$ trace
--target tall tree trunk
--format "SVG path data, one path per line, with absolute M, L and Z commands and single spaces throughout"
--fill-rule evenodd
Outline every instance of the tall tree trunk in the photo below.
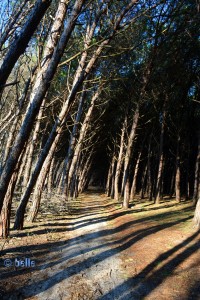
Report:
M 30 144 L 29 149 L 27 160 L 24 172 L 23 184 L 24 190 L 27 187 L 31 172 L 33 157 L 34 149 L 36 146 L 38 138 L 39 131 L 40 129 L 40 125 L 43 113 L 46 100 L 46 98 L 44 98 L 44 99 L 40 108 L 40 109 L 33 134 Z
M 114 199 L 118 201 L 119 199 L 119 179 L 121 172 L 123 161 L 124 142 L 125 138 L 125 133 L 127 126 L 127 116 L 126 116 L 124 121 L 121 134 L 120 145 L 119 154 L 118 156 L 116 169 L 114 185 Z
M 112 184 L 112 180 L 114 172 L 115 158 L 115 154 L 114 152 L 112 159 L 108 172 L 107 180 L 106 189 L 107 195 L 109 198 L 111 194 Z
M 200 229 L 200 196 L 199 198 L 196 205 L 194 216 L 194 222 L 198 229 Z
M 134 173 L 132 184 L 131 189 L 130 198 L 132 201 L 134 197 L 136 192 L 136 184 L 137 176 L 139 169 L 140 158 L 141 156 L 142 151 L 140 151 L 136 162 Z
M 47 175 L 49 171 L 52 160 L 53 153 L 50 152 L 45 161 L 42 169 L 38 178 L 33 195 L 33 199 L 31 208 L 30 209 L 28 217 L 28 221 L 34 222 L 38 213 L 41 199 L 42 193 Z M 21 226 L 19 227 L 23 228 L 23 224 L 22 223 L 20 224 Z M 20 222 L 23 222 L 22 217 L 20 221 Z
M 134 114 L 132 126 L 130 134 L 128 139 L 128 143 L 125 156 L 124 163 L 124 172 L 123 181 L 122 192 L 123 194 L 123 189 L 125 188 L 127 180 L 128 180 L 129 165 L 131 157 L 133 144 L 136 134 L 136 130 L 139 118 L 139 105 L 138 103 Z M 126 196 L 124 199 L 123 207 L 127 207 L 127 202 L 129 198 L 129 197 Z M 128 182 L 128 188 L 126 189 L 129 189 L 129 184 Z
M 172 173 L 171 179 L 170 190 L 170 196 L 169 194 L 170 199 L 174 196 L 174 192 L 175 182 L 175 173 L 176 175 L 175 171 L 175 169 Z
M 161 127 L 160 140 L 159 158 L 159 162 L 157 178 L 156 189 L 156 196 L 155 203 L 158 204 L 160 203 L 161 193 L 162 185 L 162 181 L 164 161 L 163 149 L 164 139 L 165 124 L 166 116 L 167 110 L 166 112 L 166 107 L 167 99 L 165 99 L 163 110 L 162 119 Z
M 147 166 L 148 170 L 147 168 L 148 175 L 147 173 L 148 177 L 148 181 L 147 179 L 148 183 L 147 188 L 149 201 L 152 201 L 153 195 L 153 179 L 151 167 L 151 155 L 152 157 L 151 144 L 152 134 L 151 134 L 149 143 L 148 148 L 148 159 L 147 163 L 148 167 Z
M 80 174 L 80 178 L 78 186 L 78 193 L 82 193 L 85 187 L 85 184 L 87 180 L 88 174 L 92 164 L 92 162 L 91 158 L 93 154 L 93 149 L 92 149 L 88 156 L 86 161 L 83 166 Z
M 200 186 L 200 130 L 198 133 L 198 149 L 196 161 L 195 168 L 195 173 L 194 184 L 193 201 L 194 206 L 197 202 L 198 196 L 198 193 L 200 188 L 199 184 Z
M 140 199 L 141 198 L 142 199 L 144 199 L 145 191 L 145 185 L 147 174 L 148 168 L 148 164 L 146 164 L 143 174 L 141 182 Z
M 50 167 L 50 168 L 48 176 L 47 189 L 48 193 L 50 194 L 52 192 L 53 180 L 53 171 L 55 159 L 54 156 L 51 162 Z
M 129 178 L 127 178 L 125 186 L 124 194 L 123 207 L 123 208 L 128 209 L 129 207 L 130 193 Z
M 66 186 L 68 180 L 67 179 L 68 174 L 70 166 L 72 161 L 76 143 L 77 136 L 78 126 L 80 122 L 83 110 L 83 106 L 86 94 L 85 88 L 85 84 L 80 98 L 77 112 L 74 126 L 73 127 L 72 132 L 70 135 L 70 140 L 67 153 L 64 164 L 62 177 L 61 182 L 61 186 L 62 192 L 66 191 L 67 187 Z
M 175 185 L 175 189 L 176 201 L 180 202 L 181 201 L 180 184 L 180 134 L 178 137 L 177 145 L 176 162 L 176 168 Z
M 84 139 L 86 135 L 89 123 L 90 122 L 94 107 L 95 107 L 96 100 L 97 100 L 102 90 L 103 89 L 99 87 L 97 91 L 94 94 L 91 100 L 90 106 L 87 112 L 81 128 L 78 140 L 71 163 L 69 170 L 69 172 L 66 177 L 67 177 L 68 182 L 67 183 L 68 189 L 70 189 L 71 181 L 76 167 L 77 161 L 81 151 Z M 66 195 L 67 197 L 67 192 Z

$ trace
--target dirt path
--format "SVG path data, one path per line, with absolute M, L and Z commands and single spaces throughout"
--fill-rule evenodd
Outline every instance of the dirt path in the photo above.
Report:
M 71 221 L 68 225 L 73 233 L 66 246 L 56 249 L 56 265 L 45 269 L 42 276 L 45 278 L 38 288 L 34 282 L 26 291 L 26 297 L 37 294 L 37 297 L 33 298 L 44 300 L 69 299 L 97 299 L 106 293 L 110 293 L 108 299 L 117 299 L 113 288 L 124 281 L 120 274 L 120 267 L 121 261 L 117 252 L 110 248 L 111 241 L 108 233 L 109 231 L 106 219 L 110 212 L 110 207 L 105 205 L 101 207 L 101 199 L 98 194 L 92 194 L 84 198 L 81 209 L 78 216 L 78 221 Z M 48 258 L 52 262 L 55 258 L 54 254 Z M 106 233 L 109 238 L 106 238 Z M 94 215 L 95 211 L 97 215 Z
M 135 203 L 132 209 L 124 211 L 116 203 L 112 202 L 102 194 L 96 193 L 89 193 L 84 195 L 73 204 L 71 216 L 67 215 L 63 210 L 60 214 L 59 205 L 52 220 L 52 211 L 48 213 L 48 209 L 44 208 L 42 212 L 40 222 L 23 233 L 13 233 L 9 243 L 2 252 L 2 258 L 29 257 L 36 262 L 36 268 L 6 268 L 1 265 L 1 282 L 0 289 L 2 299 L 74 300 L 87 299 L 85 300 L 130 299 L 153 299 L 173 300 L 200 299 L 199 283 L 200 275 L 200 246 L 199 235 L 191 227 L 192 208 L 190 204 L 178 205 L 172 201 L 164 203 L 158 207 L 148 203 Z M 41 222 L 44 215 L 49 222 Z

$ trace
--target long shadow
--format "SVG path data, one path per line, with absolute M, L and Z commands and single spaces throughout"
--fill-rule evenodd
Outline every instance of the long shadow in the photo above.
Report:
M 57 273 L 50 278 L 26 286 L 26 290 L 29 290 L 28 296 L 32 296 L 36 295 L 41 292 L 46 290 L 65 279 L 71 277 L 71 276 L 79 273 L 95 264 L 97 264 L 103 261 L 107 258 L 119 253 L 124 250 L 128 248 L 143 238 L 155 233 L 166 228 L 173 226 L 181 222 L 185 222 L 188 218 L 184 218 L 184 219 L 166 224 L 162 225 L 154 226 L 148 229 L 143 229 L 138 232 L 129 235 L 127 242 L 125 237 L 124 237 L 118 241 L 108 243 L 108 244 L 95 247 L 84 249 L 81 253 L 85 252 L 85 253 L 95 249 L 100 249 L 107 246 L 113 246 L 116 242 L 118 245 L 114 248 L 106 250 L 92 257 L 90 257 L 81 262 L 76 263 L 69 267 Z M 42 266 L 42 269 L 54 266 L 61 263 L 69 259 L 69 254 L 66 256 L 60 259 Z M 4 275 L 8 278 L 17 275 L 12 272 Z M 76 253 L 72 253 L 71 259 L 73 257 L 75 257 Z M 40 288 L 35 289 L 36 285 Z M 103 232 L 102 235 L 105 236 L 105 232 Z M 106 231 L 108 235 L 110 231 Z M 78 251 L 79 256 L 81 251 Z M 92 236 L 94 237 L 95 237 L 93 232 Z M 77 246 L 77 240 L 76 243 Z
M 37 234 L 37 235 L 42 234 L 44 234 L 51 231 L 58 232 L 73 231 L 84 227 L 89 225 L 100 224 L 100 223 L 112 221 L 122 216 L 129 215 L 133 213 L 140 212 L 138 211 L 129 210 L 127 211 L 121 211 L 108 216 L 104 216 L 92 219 L 80 220 L 74 222 L 70 222 L 70 224 L 62 223 L 55 223 L 57 222 L 44 224 L 41 226 L 56 227 L 65 227 L 63 228 L 56 228 L 51 230 L 41 229 L 36 230 L 31 232 L 32 235 Z M 142 223 L 152 221 L 159 221 L 164 218 L 166 222 L 167 221 L 166 219 L 175 216 L 183 211 L 191 211 L 191 209 L 189 208 L 184 208 L 177 211 L 167 212 L 165 212 L 151 216 L 141 218 L 122 224 L 120 230 L 121 230 L 125 229 L 134 224 Z M 14 236 L 20 237 L 27 236 L 27 233 L 21 232 L 19 232 L 15 234 L 12 234 L 12 237 L 16 237 Z
M 195 280 L 196 282 L 194 283 L 190 282 L 191 286 L 189 290 L 189 292 L 187 296 L 187 299 L 183 299 L 186 300 L 199 300 L 200 298 L 200 289 L 199 280 Z
M 197 232 L 173 248 L 160 255 L 152 262 L 133 278 L 127 280 L 108 293 L 102 296 L 99 300 L 103 300 L 110 299 L 109 297 L 113 295 L 120 295 L 120 300 L 139 299 L 143 299 L 147 296 L 155 289 L 171 274 L 172 274 L 176 267 L 189 257 L 194 253 L 199 250 L 200 244 L 200 240 L 188 247 L 175 257 L 158 269 L 153 271 L 157 265 L 164 261 L 170 256 L 175 253 L 182 248 L 186 246 L 196 238 L 200 234 Z M 152 271 L 154 272 L 149 276 L 148 276 Z M 199 293 L 199 288 L 196 287 Z M 191 298 L 194 299 L 200 299 L 198 298 Z

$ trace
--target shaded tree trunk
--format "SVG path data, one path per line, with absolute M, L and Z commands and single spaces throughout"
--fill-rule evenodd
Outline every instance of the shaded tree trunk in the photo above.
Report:
M 198 193 L 200 188 L 200 130 L 198 133 L 198 149 L 196 161 L 195 168 L 195 175 L 194 184 L 193 201 L 194 206 L 197 202 L 198 197 Z
M 158 204 L 160 203 L 161 193 L 162 185 L 162 181 L 164 161 L 163 149 L 164 139 L 165 124 L 166 116 L 166 103 L 167 101 L 165 99 L 163 110 L 161 126 L 160 141 L 159 158 L 159 162 L 157 178 L 156 189 L 156 194 L 155 203 Z

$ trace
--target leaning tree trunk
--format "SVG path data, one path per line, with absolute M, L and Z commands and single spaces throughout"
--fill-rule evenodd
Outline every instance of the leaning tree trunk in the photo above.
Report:
M 30 13 L 28 17 L 26 22 L 19 33 L 17 37 L 9 48 L 9 50 L 4 59 L 0 68 L 0 94 L 3 92 L 4 86 L 8 78 L 18 59 L 24 52 L 26 48 L 36 29 L 51 3 L 53 1 L 49 0 L 38 0 L 35 5 L 33 9 Z
M 54 153 L 56 149 L 60 136 L 60 134 L 58 134 L 55 139 L 48 154 L 42 167 L 42 169 L 40 168 L 41 164 L 40 157 L 39 158 L 33 173 L 29 181 L 28 186 L 21 198 L 19 205 L 17 209 L 15 221 L 14 226 L 15 229 L 19 229 L 22 230 L 23 228 L 24 220 L 24 216 L 27 204 L 32 191 L 34 185 L 37 180 L 37 177 L 39 181 L 38 175 L 40 172 L 41 178 L 41 182 L 39 183 L 39 187 L 37 190 L 37 199 L 36 201 L 40 202 L 41 195 L 42 189 L 44 185 L 47 173 L 48 173 L 51 161 L 52 161 Z M 62 128 L 60 128 L 60 132 L 58 133 L 61 133 Z M 42 175 L 45 174 L 44 176 Z
M 40 109 L 36 123 L 32 138 L 30 143 L 28 155 L 24 172 L 23 184 L 23 188 L 25 191 L 26 187 L 27 187 L 31 172 L 33 157 L 34 149 L 36 146 L 38 138 L 38 136 L 40 128 L 41 121 L 43 113 L 46 100 L 46 98 L 44 98 L 44 99 L 40 108 Z
M 67 182 L 67 177 L 69 170 L 72 161 L 76 143 L 77 136 L 78 126 L 80 122 L 83 111 L 83 107 L 86 94 L 85 88 L 85 84 L 80 98 L 77 112 L 74 125 L 73 126 L 72 132 L 70 136 L 70 140 L 69 144 L 66 159 L 65 157 L 64 165 L 58 192 L 60 193 L 61 191 L 61 189 L 63 193 L 67 188 L 66 186 Z
M 50 169 L 48 175 L 47 188 L 47 192 L 50 194 L 52 192 L 53 182 L 53 172 L 55 160 L 55 157 L 53 157 L 53 158 L 50 165 Z
M 115 163 L 116 158 L 115 157 L 115 153 L 114 151 L 112 158 L 110 166 L 108 172 L 107 181 L 106 188 L 107 196 L 110 197 L 111 195 L 112 186 L 114 173 Z
M 0 181 L 0 212 L 2 207 L 4 198 L 9 182 L 18 159 L 27 140 L 29 136 L 33 126 L 34 121 L 38 113 L 43 100 L 53 78 L 67 43 L 75 26 L 77 18 L 82 7 L 84 0 L 76 0 L 74 5 L 73 10 L 70 16 L 67 24 L 60 37 L 60 32 L 62 28 L 66 13 L 67 9 L 67 3 L 62 1 L 60 2 L 57 13 L 44 53 L 44 59 L 34 85 L 30 98 L 30 105 L 25 117 L 19 133 L 12 148 L 11 152 L 4 168 L 2 174 Z
M 82 125 L 77 143 L 71 163 L 68 174 L 66 175 L 67 181 L 67 191 L 65 191 L 67 198 L 68 191 L 70 188 L 72 177 L 74 173 L 76 167 L 77 161 L 81 151 L 84 139 L 86 135 L 89 123 L 91 119 L 92 115 L 95 105 L 96 101 L 98 98 L 102 90 L 102 89 L 100 86 L 97 91 L 94 94 L 91 100 L 90 106 L 87 112 Z
M 51 163 L 51 159 L 52 155 L 50 152 L 46 159 L 37 181 L 33 195 L 33 197 L 32 206 L 31 206 L 27 220 L 33 222 L 34 222 L 37 216 L 39 210 L 41 199 L 43 189 L 50 167 Z M 21 228 L 23 228 L 23 224 L 21 222 Z M 22 219 L 19 221 L 23 222 L 24 221 L 24 217 L 23 220 Z
M 92 149 L 89 154 L 86 161 L 82 167 L 82 169 L 80 173 L 80 178 L 78 186 L 78 193 L 82 193 L 85 187 L 86 182 L 87 180 L 88 174 L 92 164 L 92 158 L 91 160 L 93 153 L 93 149 Z
M 140 151 L 136 162 L 134 173 L 132 184 L 131 189 L 130 198 L 132 201 L 134 197 L 136 192 L 136 184 L 137 176 L 139 169 L 140 158 L 141 156 L 142 151 Z
M 13 174 L 11 178 L 7 192 L 5 196 L 5 198 L 1 213 L 2 226 L 0 235 L 2 238 L 6 238 L 9 236 L 10 226 L 11 209 L 12 203 L 13 195 L 17 180 L 18 174 L 23 155 L 23 151 L 20 157 L 17 165 Z

